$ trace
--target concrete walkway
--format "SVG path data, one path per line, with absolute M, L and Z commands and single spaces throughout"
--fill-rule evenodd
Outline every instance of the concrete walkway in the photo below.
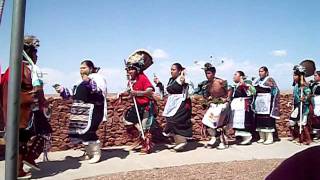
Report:
M 37 172 L 33 172 L 33 178 L 38 179 L 67 180 L 108 174 L 113 173 L 158 168 L 204 163 L 220 162 L 262 159 L 279 159 L 287 158 L 296 153 L 311 146 L 297 145 L 282 138 L 282 141 L 269 145 L 265 145 L 254 143 L 252 145 L 246 146 L 233 145 L 224 150 L 210 149 L 203 148 L 203 143 L 198 143 L 194 142 L 189 144 L 186 152 L 175 153 L 168 150 L 163 146 L 159 145 L 157 148 L 157 152 L 147 155 L 140 155 L 137 153 L 127 151 L 126 147 L 108 148 L 103 150 L 102 155 L 102 162 L 95 164 L 89 164 L 86 162 L 78 162 L 75 157 L 79 156 L 83 153 L 78 150 L 72 150 L 49 153 L 50 162 L 39 162 L 39 164 L 41 171 Z M 4 169 L 5 163 L 2 159 L 0 162 L 0 179 L 4 179 Z M 319 143 L 314 145 L 319 145 Z

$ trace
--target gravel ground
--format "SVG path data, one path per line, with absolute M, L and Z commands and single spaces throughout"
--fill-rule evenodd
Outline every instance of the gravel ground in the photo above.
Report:
M 111 180 L 122 179 L 131 180 L 146 179 L 150 180 L 157 179 L 177 179 L 181 180 L 198 179 L 225 179 L 229 180 L 233 179 L 242 180 L 259 180 L 263 179 L 284 160 L 280 159 L 272 159 L 270 160 L 261 160 L 239 161 L 217 163 L 199 164 L 182 166 L 174 167 L 162 168 L 149 170 L 118 173 L 95 177 L 83 179 L 81 180 Z

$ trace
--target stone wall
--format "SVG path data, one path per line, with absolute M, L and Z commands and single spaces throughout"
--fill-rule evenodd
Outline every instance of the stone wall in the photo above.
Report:
M 132 104 L 131 100 L 127 97 L 123 97 L 121 101 L 111 97 L 107 99 L 108 107 L 108 121 L 101 123 L 99 128 L 98 133 L 101 143 L 103 147 L 110 146 L 130 145 L 134 142 L 134 137 L 130 137 L 127 132 L 125 127 L 121 120 L 123 112 L 125 112 Z M 72 148 L 78 148 L 71 144 L 68 138 L 68 121 L 70 113 L 69 114 L 71 103 L 71 101 L 64 101 L 59 98 L 49 98 L 50 103 L 53 105 L 53 110 L 50 122 L 52 126 L 53 130 L 52 141 L 52 146 L 51 151 L 55 151 L 64 150 Z M 192 97 L 192 106 L 193 138 L 196 140 L 205 140 L 201 133 L 201 127 L 202 125 L 201 120 L 205 111 L 202 107 L 201 102 L 201 97 Z M 292 99 L 292 95 L 288 94 L 282 94 L 280 104 L 281 102 L 281 119 L 277 121 L 277 127 L 280 137 L 287 137 L 289 134 L 287 124 L 291 108 L 288 104 Z M 159 114 L 161 115 L 164 108 L 165 100 L 157 99 L 157 103 L 159 107 L 160 112 Z M 165 124 L 165 118 L 160 116 L 156 118 L 162 128 Z

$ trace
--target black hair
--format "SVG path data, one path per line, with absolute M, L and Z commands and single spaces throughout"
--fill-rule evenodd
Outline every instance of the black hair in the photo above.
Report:
M 177 71 L 182 71 L 186 68 L 182 67 L 183 66 L 179 63 L 175 63 L 171 65 L 175 66 L 177 66 L 175 67 L 179 70 Z
M 245 73 L 242 71 L 236 71 L 239 75 L 245 77 Z
M 23 49 L 29 57 L 33 60 L 35 60 L 31 58 L 33 58 L 33 53 L 36 52 L 37 52 L 37 51 L 36 47 L 29 45 L 24 45 Z M 24 56 L 23 59 L 25 59 L 26 60 Z
M 82 64 L 86 64 L 84 65 L 88 66 L 92 73 L 96 73 L 101 69 L 99 67 L 95 67 L 94 63 L 90 60 L 85 60 L 80 63 Z
M 216 74 L 216 69 L 213 65 L 212 67 L 209 67 L 205 69 L 205 73 L 207 71 L 213 72 L 211 73 Z
M 315 71 L 315 72 L 319 77 L 320 75 L 320 71 Z
M 302 72 L 296 71 L 295 70 L 293 74 L 296 76 L 298 76 L 298 82 L 293 81 L 292 86 L 295 86 L 297 83 L 300 88 L 301 85 L 301 81 L 302 79 L 303 83 L 307 83 L 306 82 L 305 78 L 303 74 L 300 73 Z
M 269 71 L 267 67 L 265 66 L 263 66 L 258 69 L 262 69 L 266 72 L 269 73 Z
M 297 70 L 296 69 L 293 73 L 293 74 L 298 76 L 305 75 L 303 73 Z

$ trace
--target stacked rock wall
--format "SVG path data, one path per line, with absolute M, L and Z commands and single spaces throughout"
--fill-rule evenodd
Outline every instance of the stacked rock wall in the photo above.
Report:
M 125 145 L 129 145 L 133 143 L 135 139 L 134 139 L 128 135 L 127 131 L 122 122 L 122 116 L 125 111 L 130 108 L 132 104 L 131 100 L 127 97 L 122 97 L 121 101 L 115 98 L 111 97 L 107 99 L 108 107 L 108 121 L 102 122 L 99 128 L 98 133 L 102 146 L 105 147 Z M 49 98 L 49 101 L 52 105 L 53 109 L 50 122 L 53 129 L 52 140 L 52 146 L 51 151 L 55 151 L 64 150 L 76 147 L 70 143 L 68 136 L 68 122 L 70 111 L 71 101 L 64 101 L 59 98 Z M 205 112 L 202 106 L 201 101 L 201 97 L 192 97 L 192 111 L 193 133 L 193 138 L 196 140 L 205 140 L 205 137 L 202 136 L 201 130 L 202 125 L 201 120 Z M 289 135 L 287 123 L 291 110 L 291 106 L 287 103 L 292 101 L 292 95 L 288 94 L 282 94 L 280 104 L 281 102 L 281 119 L 277 121 L 277 126 L 278 132 L 280 137 L 286 137 Z M 159 115 L 161 115 L 165 104 L 165 100 L 157 99 L 157 103 L 160 111 Z M 165 117 L 159 116 L 157 118 L 159 125 L 163 127 L 165 124 Z

